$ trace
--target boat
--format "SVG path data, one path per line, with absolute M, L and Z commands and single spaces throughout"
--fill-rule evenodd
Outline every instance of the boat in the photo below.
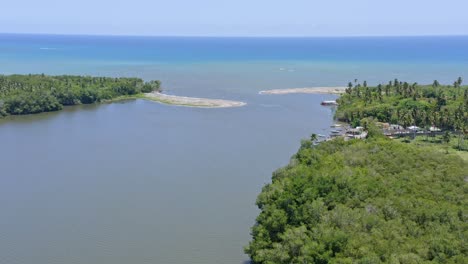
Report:
M 339 104 L 335 101 L 323 101 L 322 100 L 321 105 L 326 106 L 335 106 Z

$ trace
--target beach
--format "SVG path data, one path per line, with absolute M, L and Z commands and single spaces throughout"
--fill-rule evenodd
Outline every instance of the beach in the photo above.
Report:
M 307 88 L 298 88 L 280 89 L 264 90 L 259 92 L 259 94 L 272 94 L 276 95 L 289 94 L 303 93 L 304 94 L 341 94 L 345 92 L 346 87 L 311 87 Z
M 197 107 L 212 108 L 218 108 L 241 107 L 247 104 L 244 102 L 228 100 L 220 99 L 214 99 L 204 98 L 190 97 L 171 95 L 169 95 L 157 92 L 153 92 L 151 93 L 145 93 L 145 98 L 150 100 L 168 104 L 183 106 Z

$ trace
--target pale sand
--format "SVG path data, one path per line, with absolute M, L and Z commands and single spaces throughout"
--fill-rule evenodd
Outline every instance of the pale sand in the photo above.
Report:
M 165 94 L 157 92 L 153 92 L 151 93 L 145 93 L 145 96 L 147 99 L 163 103 L 176 105 L 183 106 L 197 107 L 212 108 L 221 108 L 236 107 L 240 107 L 246 105 L 245 102 L 217 99 L 200 98 L 170 95 Z
M 280 89 L 268 90 L 260 91 L 259 94 L 273 94 L 277 95 L 288 94 L 302 93 L 307 94 L 341 94 L 345 93 L 345 91 L 346 87 L 311 87 L 309 88 L 300 88 Z

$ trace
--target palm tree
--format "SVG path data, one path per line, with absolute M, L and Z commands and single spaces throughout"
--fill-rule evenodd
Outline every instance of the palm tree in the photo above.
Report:
M 350 81 L 348 84 L 348 88 L 346 89 L 346 93 L 351 94 L 353 86 L 353 85 Z
M 385 95 L 388 96 L 389 96 L 391 85 L 386 85 L 385 88 Z
M 407 128 L 413 124 L 414 124 L 414 119 L 411 110 L 406 110 L 408 111 L 404 112 L 402 117 L 403 125 L 406 129 Z
M 428 114 L 429 118 L 429 122 L 433 127 L 437 127 L 438 116 L 437 111 L 433 111 Z M 434 136 L 435 136 L 434 134 L 435 130 L 431 131 L 432 142 L 433 140 L 434 142 Z
M 317 134 L 313 133 L 310 138 L 311 142 L 314 143 L 318 138 Z

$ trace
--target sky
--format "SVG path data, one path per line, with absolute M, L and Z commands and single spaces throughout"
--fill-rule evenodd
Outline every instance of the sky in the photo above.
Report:
M 228 0 L 53 0 L 6 0 L 1 2 L 0 33 L 29 33 L 107 35 L 192 36 L 374 36 L 439 35 L 468 35 L 468 0 Z

